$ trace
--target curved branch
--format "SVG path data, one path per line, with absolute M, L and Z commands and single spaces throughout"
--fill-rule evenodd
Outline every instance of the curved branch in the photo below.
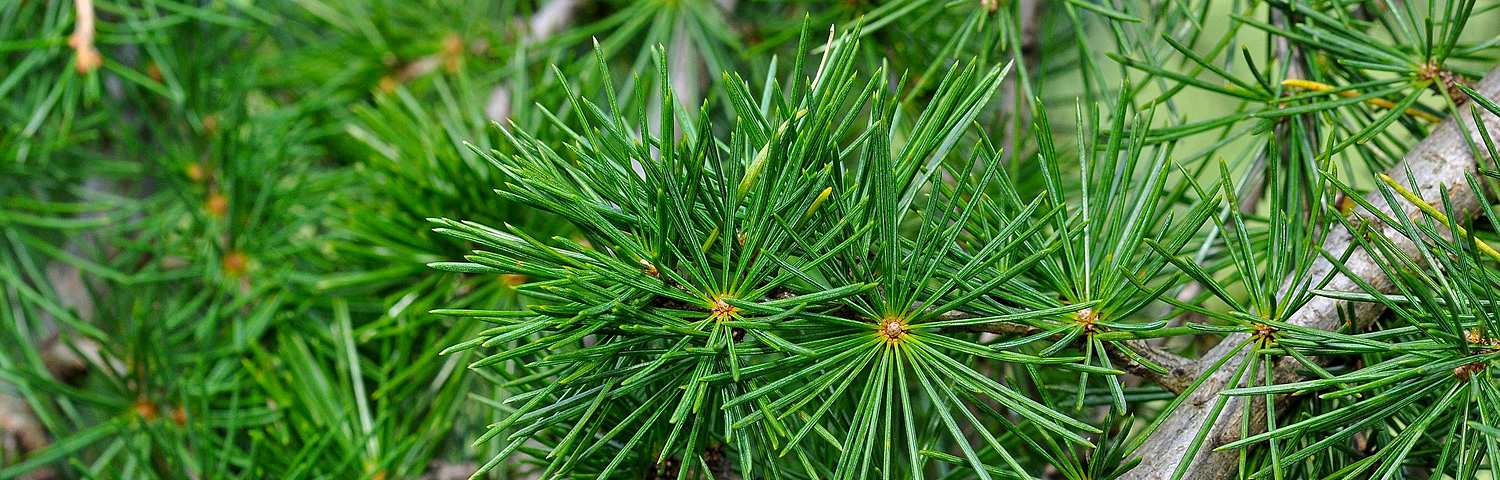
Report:
M 1243 354 L 1237 352 L 1220 369 L 1209 373 L 1205 381 L 1166 418 L 1134 454 L 1142 458 L 1142 462 L 1121 479 L 1169 479 L 1187 454 L 1204 422 L 1213 422 L 1208 435 L 1186 470 L 1184 479 L 1211 480 L 1233 478 L 1236 473 L 1238 454 L 1232 451 L 1214 452 L 1215 448 L 1240 438 L 1241 420 L 1239 415 L 1226 413 L 1214 418 L 1209 418 L 1219 392 L 1229 387 L 1228 381 L 1244 360 Z M 1446 191 L 1454 211 L 1466 218 L 1478 212 L 1478 195 L 1469 188 L 1464 175 L 1476 172 L 1478 160 L 1465 138 L 1466 133 L 1477 144 L 1482 145 L 1480 127 L 1492 138 L 1500 138 L 1500 118 L 1485 111 L 1478 126 L 1468 114 L 1457 114 L 1445 121 L 1412 149 L 1400 163 L 1392 168 L 1392 177 L 1405 179 L 1408 169 L 1415 181 L 1411 189 L 1426 198 L 1437 198 Z M 1334 330 L 1340 327 L 1339 310 L 1353 310 L 1356 325 L 1368 324 L 1383 312 L 1381 304 L 1366 302 L 1352 304 L 1326 297 L 1315 297 L 1286 321 L 1291 324 L 1324 330 Z M 1394 285 L 1369 255 L 1361 251 L 1354 251 L 1344 266 L 1353 274 L 1382 292 L 1390 292 Z M 1324 290 L 1359 292 L 1363 290 L 1353 280 L 1335 271 L 1331 263 L 1321 258 L 1311 266 L 1311 278 L 1325 278 L 1334 273 Z M 1198 365 L 1210 365 L 1234 352 L 1248 336 L 1237 334 L 1228 337 L 1204 355 Z M 1421 215 L 1417 207 L 1409 204 L 1390 206 L 1379 191 L 1365 196 L 1372 206 L 1391 215 Z M 1354 244 L 1350 232 L 1336 231 L 1329 234 L 1320 248 L 1336 253 L 1348 251 Z M 1475 90 L 1487 98 L 1500 98 L 1500 66 L 1481 79 Z M 1408 255 L 1416 256 L 1416 247 L 1391 226 L 1382 225 L 1376 231 L 1392 239 Z M 1278 382 L 1297 379 L 1298 362 L 1285 359 L 1276 365 L 1274 375 Z M 1243 398 L 1229 398 L 1222 412 L 1240 412 L 1243 408 Z M 1251 406 L 1251 419 L 1264 419 L 1266 406 L 1261 402 Z M 1252 434 L 1264 430 L 1263 420 L 1258 426 L 1252 421 Z

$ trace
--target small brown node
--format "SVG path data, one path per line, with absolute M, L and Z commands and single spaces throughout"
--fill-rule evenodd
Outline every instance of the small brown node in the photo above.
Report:
M 1464 335 L 1466 340 L 1470 344 L 1487 347 L 1493 347 L 1500 346 L 1500 339 L 1492 338 L 1485 338 L 1478 329 L 1471 329 L 1466 331 Z
M 1082 326 L 1083 333 L 1091 336 L 1104 331 L 1104 327 L 1098 324 L 1099 318 L 1098 313 L 1090 308 L 1085 308 L 1075 313 L 1075 321 Z
M 1463 79 L 1450 70 L 1443 68 L 1436 60 L 1423 63 L 1418 69 L 1418 78 L 1433 81 L 1432 89 L 1441 95 L 1446 90 L 1448 97 L 1456 104 L 1461 104 L 1467 100 L 1467 95 L 1457 87 L 1463 83 Z
M 901 317 L 892 316 L 881 319 L 879 326 L 879 335 L 884 338 L 885 342 L 889 345 L 896 345 L 909 334 L 910 328 L 906 320 Z
M 75 49 L 76 53 L 75 67 L 77 72 L 81 74 L 87 74 L 92 72 L 102 66 L 102 57 L 98 50 L 90 43 L 74 42 L 70 42 Z
M 152 421 L 156 419 L 158 414 L 157 406 L 147 398 L 143 396 L 137 399 L 133 405 L 133 410 L 146 421 Z
M 379 80 L 377 87 L 380 91 L 386 94 L 393 93 L 400 83 L 395 76 L 390 75 L 386 75 Z
M 442 53 L 444 66 L 444 70 L 450 74 L 454 74 L 458 72 L 462 62 L 464 45 L 463 39 L 455 33 L 451 33 L 443 38 L 442 43 Z
M 1347 216 L 1352 213 L 1353 213 L 1356 203 L 1353 198 L 1344 193 L 1340 193 L 1335 202 L 1337 208 L 1342 215 Z
M 223 218 L 227 212 L 228 206 L 228 200 L 227 196 L 221 193 L 213 193 L 205 202 L 205 210 L 212 216 L 216 218 Z
M 733 298 L 723 295 L 719 295 L 714 298 L 714 302 L 710 308 L 711 318 L 717 321 L 723 321 L 734 317 L 738 312 L 738 308 L 727 303 L 726 298 Z
M 1474 374 L 1478 373 L 1486 368 L 1485 364 L 1478 362 L 1467 364 L 1454 368 L 1453 375 L 1460 380 L 1467 382 L 1472 376 Z
M 1265 324 L 1253 323 L 1255 330 L 1252 334 L 1252 338 L 1259 348 L 1268 348 L 1275 344 L 1275 336 L 1280 330 L 1276 328 Z
M 200 165 L 196 163 L 188 165 L 185 173 L 188 179 L 196 183 L 203 181 L 206 177 L 204 168 Z
M 222 267 L 225 274 L 232 277 L 239 277 L 246 271 L 248 264 L 248 259 L 244 253 L 236 250 L 227 253 L 222 257 L 221 262 Z

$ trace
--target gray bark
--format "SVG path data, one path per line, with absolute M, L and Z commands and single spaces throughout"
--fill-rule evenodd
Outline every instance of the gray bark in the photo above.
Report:
M 1211 430 L 1188 467 L 1183 478 L 1197 480 L 1226 479 L 1236 476 L 1238 457 L 1234 451 L 1214 452 L 1215 448 L 1238 439 L 1244 399 L 1240 397 L 1231 398 L 1217 418 L 1209 418 L 1209 414 L 1220 392 L 1226 389 L 1231 376 L 1245 359 L 1242 351 L 1216 371 L 1158 427 L 1134 454 L 1144 460 L 1121 479 L 1168 479 L 1185 458 L 1204 422 L 1212 422 Z M 1388 173 L 1405 185 L 1408 168 L 1417 182 L 1406 186 L 1434 204 L 1446 190 L 1460 222 L 1478 211 L 1478 196 L 1467 185 L 1465 173 L 1475 174 L 1479 160 L 1463 138 L 1466 133 L 1480 146 L 1479 128 L 1483 128 L 1493 138 L 1500 138 L 1500 118 L 1486 112 L 1481 115 L 1482 125 L 1475 125 L 1465 106 L 1459 114 L 1446 120 L 1416 146 Z M 1374 303 L 1347 303 L 1324 297 L 1316 297 L 1286 320 L 1291 324 L 1326 330 L 1340 328 L 1338 310 L 1352 308 L 1357 323 L 1368 323 L 1382 313 L 1384 308 Z M 1368 254 L 1356 250 L 1345 265 L 1349 271 L 1382 292 L 1390 292 L 1394 286 Z M 1229 354 L 1248 336 L 1242 334 L 1228 336 L 1199 360 L 1199 368 L 1205 368 Z M 1415 206 L 1407 204 L 1389 205 L 1378 191 L 1365 196 L 1372 206 L 1391 215 L 1422 216 Z M 1351 233 L 1340 229 L 1329 234 L 1321 248 L 1336 255 L 1348 250 L 1352 243 Z M 1500 98 L 1500 68 L 1495 68 L 1474 87 L 1486 98 Z M 1328 290 L 1358 292 L 1363 290 L 1352 279 L 1336 273 L 1324 288 Z M 1375 230 L 1391 239 L 1409 255 L 1416 255 L 1416 246 L 1407 241 L 1392 227 L 1383 225 Z M 1288 359 L 1276 364 L 1276 381 L 1296 380 L 1298 365 Z M 1324 278 L 1335 271 L 1328 261 L 1321 259 L 1312 266 L 1312 278 Z M 1265 419 L 1265 404 L 1256 404 L 1251 407 L 1251 419 Z M 1252 426 L 1252 434 L 1264 430 L 1264 423 Z

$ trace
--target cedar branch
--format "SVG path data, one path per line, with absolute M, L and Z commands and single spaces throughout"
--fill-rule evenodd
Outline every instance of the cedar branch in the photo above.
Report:
M 1243 410 L 1244 398 L 1232 397 L 1217 418 L 1208 418 L 1219 392 L 1232 387 L 1227 383 L 1244 358 L 1244 354 L 1237 354 L 1216 371 L 1208 372 L 1204 383 L 1154 430 L 1134 455 L 1141 457 L 1142 462 L 1121 479 L 1169 479 L 1195 442 L 1195 437 L 1205 421 L 1212 422 L 1208 435 L 1185 472 L 1184 479 L 1213 480 L 1232 478 L 1237 474 L 1238 454 L 1232 451 L 1215 452 L 1214 448 L 1239 439 L 1242 419 L 1237 413 Z M 1485 111 L 1480 116 L 1482 124 L 1476 125 L 1466 111 L 1448 118 L 1420 142 L 1391 171 L 1393 177 L 1406 179 L 1409 170 L 1416 183 L 1410 189 L 1428 198 L 1438 198 L 1445 192 L 1454 211 L 1462 217 L 1458 223 L 1477 212 L 1479 208 L 1478 195 L 1467 186 L 1466 175 L 1474 173 L 1479 163 L 1465 138 L 1481 145 L 1480 128 L 1493 138 L 1500 137 L 1500 118 Z M 1352 310 L 1357 328 L 1367 325 L 1384 311 L 1379 303 L 1348 303 L 1326 297 L 1315 297 L 1286 320 L 1289 324 L 1325 330 L 1340 329 L 1339 310 Z M 1392 280 L 1384 275 L 1374 259 L 1363 251 L 1353 251 L 1343 267 L 1381 292 L 1390 292 L 1394 287 Z M 1362 290 L 1356 282 L 1342 274 L 1335 274 L 1334 266 L 1325 259 L 1320 259 L 1311 266 L 1312 279 L 1333 276 L 1323 288 L 1327 290 L 1357 292 Z M 1229 355 L 1247 338 L 1245 334 L 1230 335 L 1203 356 L 1198 365 L 1207 366 Z M 1380 192 L 1373 192 L 1365 197 L 1373 207 L 1392 215 L 1422 215 L 1417 206 L 1409 204 L 1390 206 Z M 1354 244 L 1350 231 L 1330 232 L 1320 248 L 1335 255 L 1351 250 Z M 1475 90 L 1487 98 L 1500 98 L 1500 66 L 1481 79 Z M 1408 255 L 1417 256 L 1416 246 L 1402 237 L 1393 226 L 1382 225 L 1374 231 L 1392 239 Z M 1284 359 L 1276 365 L 1274 375 L 1278 382 L 1296 380 L 1299 365 L 1295 360 Z M 1252 404 L 1251 419 L 1264 419 L 1265 404 Z M 1252 423 L 1252 434 L 1263 430 L 1265 425 Z

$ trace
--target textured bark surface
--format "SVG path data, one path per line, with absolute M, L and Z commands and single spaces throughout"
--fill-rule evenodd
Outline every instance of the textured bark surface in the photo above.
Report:
M 1184 458 L 1205 421 L 1214 425 L 1182 478 L 1200 480 L 1234 478 L 1239 458 L 1234 451 L 1214 452 L 1215 448 L 1238 439 L 1243 405 L 1241 398 L 1232 398 L 1217 418 L 1209 418 L 1210 408 L 1244 359 L 1242 351 L 1216 371 L 1171 414 L 1134 454 L 1144 460 L 1121 479 L 1159 480 L 1170 477 Z M 1479 128 L 1484 128 L 1492 138 L 1500 138 L 1500 119 L 1486 112 L 1481 115 L 1483 125 L 1475 125 L 1465 105 L 1461 114 L 1447 119 L 1418 144 L 1391 170 L 1390 175 L 1406 185 L 1408 168 L 1417 182 L 1406 187 L 1435 202 L 1446 189 L 1454 210 L 1465 218 L 1477 211 L 1478 199 L 1465 180 L 1465 173 L 1475 173 L 1478 160 L 1463 137 L 1467 134 L 1480 146 Z M 1288 318 L 1288 323 L 1326 330 L 1339 328 L 1338 310 L 1351 307 L 1357 322 L 1369 322 L 1382 313 L 1383 308 L 1373 303 L 1348 304 L 1328 298 L 1316 297 Z M 1372 258 L 1363 252 L 1354 252 L 1346 265 L 1348 270 L 1382 292 L 1389 292 L 1393 287 L 1391 280 L 1384 276 Z M 1205 354 L 1198 364 L 1203 369 L 1229 354 L 1248 337 L 1233 334 Z M 1421 216 L 1416 207 L 1409 204 L 1389 205 L 1378 191 L 1365 197 L 1373 206 L 1392 215 Z M 1500 68 L 1495 68 L 1474 89 L 1489 99 L 1500 98 Z M 1336 254 L 1348 250 L 1352 240 L 1349 232 L 1339 229 L 1328 235 L 1322 248 Z M 1361 292 L 1361 288 L 1348 277 L 1338 274 L 1323 288 L 1327 290 Z M 1294 380 L 1298 366 L 1294 360 L 1277 364 L 1275 375 L 1278 381 Z M 1400 240 L 1400 235 L 1390 226 L 1381 226 L 1377 231 L 1393 239 L 1408 254 L 1416 254 L 1415 245 Z M 1329 262 L 1320 258 L 1312 267 L 1313 278 L 1323 278 L 1335 269 Z M 1264 405 L 1253 405 L 1252 418 L 1264 418 Z M 1262 423 L 1253 433 L 1264 428 Z

